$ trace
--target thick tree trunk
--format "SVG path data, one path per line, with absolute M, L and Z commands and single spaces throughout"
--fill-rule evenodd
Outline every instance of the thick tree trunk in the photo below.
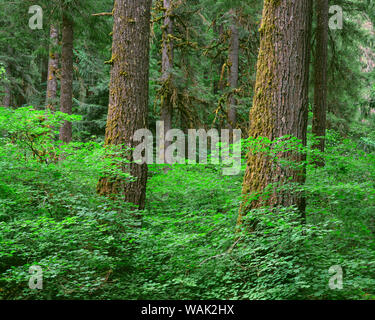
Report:
M 161 120 L 164 121 L 164 127 L 165 133 L 172 128 L 172 119 L 173 109 L 172 94 L 173 86 L 172 81 L 173 56 L 173 41 L 171 37 L 173 33 L 173 23 L 171 18 L 172 8 L 172 0 L 163 0 L 164 10 L 165 8 L 164 19 L 164 23 L 162 31 L 162 72 L 161 79 L 164 90 L 161 99 Z M 164 145 L 165 151 L 172 142 L 164 141 Z M 166 159 L 165 152 L 164 153 L 164 159 L 165 163 L 169 163 L 171 159 Z
M 249 135 L 255 138 L 260 137 L 266 137 L 271 140 L 286 135 L 290 135 L 299 139 L 306 145 L 307 118 L 308 112 L 308 87 L 310 48 L 310 35 L 312 4 L 312 0 L 265 0 L 264 4 L 262 24 L 260 30 L 261 40 L 257 66 L 257 75 L 253 107 L 250 112 L 250 130 Z M 251 197 L 262 193 L 270 183 L 284 184 L 288 182 L 305 183 L 305 173 L 303 169 L 298 170 L 276 164 L 263 153 L 257 153 L 253 155 L 249 153 L 246 172 L 243 183 L 243 191 L 244 198 L 241 208 L 238 222 L 241 223 L 242 217 L 250 209 L 267 205 L 272 206 L 286 206 L 297 205 L 303 213 L 305 204 L 304 199 L 298 194 L 285 191 L 273 191 L 269 197 L 260 197 L 251 201 Z M 304 160 L 304 156 L 300 154 L 283 153 L 281 156 L 298 162 Z
M 234 10 L 231 10 L 230 13 L 232 19 L 232 23 L 230 29 L 230 44 L 228 57 L 229 63 L 229 69 L 228 82 L 231 90 L 235 90 L 238 86 L 239 64 L 239 31 L 236 25 L 236 16 Z M 228 112 L 228 126 L 231 130 L 236 128 L 237 119 L 236 100 L 233 93 L 229 96 L 228 103 L 229 101 Z
M 325 145 L 326 121 L 327 103 L 327 70 L 328 48 L 328 22 L 329 0 L 316 0 L 316 13 L 317 19 L 315 60 L 314 67 L 314 105 L 313 110 L 312 133 L 317 136 L 321 137 L 315 147 L 324 153 Z M 320 159 L 316 164 L 325 165 Z
M 61 67 L 61 79 L 60 102 L 60 111 L 68 114 L 72 114 L 72 99 L 73 77 L 73 22 L 71 18 L 67 14 L 63 13 L 62 30 L 62 44 Z M 59 139 L 65 143 L 69 143 L 72 138 L 72 126 L 71 122 L 66 121 L 60 129 L 60 134 Z
M 48 71 L 47 80 L 46 103 L 46 108 L 51 110 L 55 110 L 57 99 L 57 79 L 56 74 L 58 67 L 58 55 L 57 51 L 58 39 L 58 31 L 55 26 L 51 25 L 50 28 L 50 47 L 49 52 Z
M 110 89 L 110 97 L 106 130 L 105 145 L 116 145 L 123 144 L 128 147 L 133 148 L 139 143 L 132 140 L 136 130 L 147 127 L 148 99 L 149 61 L 150 12 L 151 0 L 116 0 L 114 10 L 114 20 L 112 54 L 112 60 L 113 64 L 111 72 Z M 98 193 L 104 195 L 123 194 L 125 201 L 135 204 L 140 209 L 144 209 L 147 175 L 147 164 L 130 163 L 124 170 L 137 179 L 133 182 L 121 182 L 108 178 L 102 178 L 99 182 L 97 188 Z

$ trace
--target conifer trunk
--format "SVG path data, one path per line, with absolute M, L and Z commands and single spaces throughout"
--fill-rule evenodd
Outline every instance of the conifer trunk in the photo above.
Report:
M 294 136 L 306 144 L 307 119 L 308 111 L 308 87 L 310 48 L 310 36 L 312 4 L 312 0 L 265 0 L 264 5 L 262 22 L 260 30 L 261 40 L 257 66 L 257 72 L 254 101 L 250 114 L 250 130 L 249 135 L 255 138 L 260 137 L 266 137 L 271 140 L 286 135 Z M 298 170 L 274 164 L 265 154 L 257 153 L 248 155 L 247 166 L 243 182 L 243 192 L 244 198 L 238 220 L 240 224 L 243 215 L 247 213 L 249 209 L 256 208 L 266 205 L 273 206 L 287 206 L 296 205 L 303 213 L 305 204 L 304 199 L 298 194 L 273 190 L 270 197 L 259 198 L 251 201 L 249 196 L 262 193 L 270 183 L 276 183 L 283 184 L 290 181 L 303 184 L 305 180 L 305 170 Z M 304 160 L 304 156 L 300 154 L 283 154 L 283 156 L 298 162 Z
M 3 102 L 3 106 L 9 108 L 11 104 L 11 92 L 10 85 L 8 82 L 4 87 L 4 93 Z M 10 75 L 10 69 L 8 65 L 6 68 L 6 76 L 9 77 Z
M 114 8 L 114 20 L 112 54 L 112 65 L 110 85 L 110 96 L 106 129 L 105 145 L 116 145 L 123 144 L 131 149 L 140 142 L 133 142 L 133 133 L 139 129 L 147 128 L 148 98 L 149 64 L 149 51 L 150 17 L 151 0 L 116 0 Z M 130 163 L 124 170 L 137 179 L 133 182 L 121 182 L 105 177 L 100 180 L 97 187 L 98 193 L 103 195 L 122 194 L 125 201 L 135 204 L 140 209 L 144 209 L 147 175 L 147 165 Z
M 225 59 L 220 53 L 219 56 L 219 69 L 218 71 L 219 75 L 219 79 L 217 89 L 220 95 L 221 94 L 222 94 L 225 88 L 225 80 L 223 76 L 224 76 Z M 224 25 L 222 24 L 220 24 L 218 28 L 219 43 L 224 41 L 224 32 L 225 34 Z
M 63 11 L 62 26 L 62 44 L 61 67 L 61 81 L 60 104 L 60 111 L 68 114 L 72 114 L 72 101 L 73 79 L 73 22 L 71 18 L 64 12 Z M 60 134 L 59 139 L 65 143 L 69 143 L 72 139 L 72 126 L 71 122 L 66 121 L 60 129 Z M 64 8 L 64 11 L 68 10 Z
M 221 53 L 218 53 L 216 58 L 213 61 L 215 68 L 217 68 L 218 78 L 218 79 L 214 81 L 213 86 L 213 93 L 216 94 L 221 94 L 224 88 L 223 82 L 221 78 L 222 70 L 224 63 L 225 63 Z M 221 43 L 223 40 L 224 31 L 224 27 L 223 24 L 217 24 L 214 20 L 213 25 L 214 32 L 217 37 L 217 43 Z
M 5 76 L 7 77 L 8 81 L 9 82 L 5 84 L 4 89 L 4 95 L 2 103 L 3 106 L 9 108 L 11 105 L 12 101 L 12 97 L 11 86 L 9 78 L 11 77 L 12 69 L 10 62 L 9 61 L 6 65 L 5 70 Z M 14 52 L 13 48 L 9 46 L 8 49 L 8 54 L 11 56 L 13 56 Z
M 232 91 L 236 89 L 238 85 L 239 69 L 239 31 L 236 25 L 236 15 L 233 9 L 230 12 L 232 23 L 230 27 L 230 44 L 228 57 L 229 63 L 229 72 L 228 81 L 230 88 Z M 229 96 L 228 119 L 228 126 L 231 130 L 236 128 L 237 119 L 236 100 L 233 93 Z
M 171 18 L 172 8 L 172 0 L 163 0 L 164 10 L 164 24 L 162 28 L 162 74 L 161 79 L 164 90 L 161 99 L 161 120 L 164 121 L 164 127 L 165 133 L 172 128 L 172 115 L 173 111 L 172 94 L 173 87 L 172 82 L 172 73 L 171 73 L 173 66 L 173 41 L 171 37 L 173 33 L 173 23 Z M 164 141 L 164 145 L 165 151 L 171 143 L 168 141 Z M 164 159 L 166 163 L 169 163 L 165 156 L 165 152 L 164 153 Z
M 313 110 L 312 133 L 317 136 L 321 137 L 315 147 L 324 153 L 325 145 L 326 123 L 327 101 L 327 70 L 328 48 L 328 22 L 329 0 L 315 0 L 315 6 L 317 23 L 316 36 L 316 44 L 314 70 L 314 103 Z M 319 165 L 324 165 L 321 160 L 316 163 Z
M 51 110 L 55 110 L 57 97 L 57 78 L 56 74 L 58 67 L 58 55 L 57 51 L 58 39 L 58 30 L 54 25 L 50 25 L 50 46 L 49 53 L 48 68 L 47 81 L 46 104 L 46 108 Z

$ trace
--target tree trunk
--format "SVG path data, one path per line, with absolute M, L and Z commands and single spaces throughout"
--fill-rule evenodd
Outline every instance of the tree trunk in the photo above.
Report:
M 10 84 L 9 82 L 5 84 L 4 89 L 3 106 L 9 108 L 11 104 L 11 91 Z M 7 80 L 10 75 L 10 71 L 11 73 L 9 66 L 8 66 L 4 69 L 6 69 L 6 74 Z
M 257 66 L 257 75 L 253 107 L 250 112 L 250 130 L 249 135 L 255 138 L 260 137 L 266 137 L 271 140 L 287 135 L 295 137 L 306 144 L 307 119 L 308 111 L 308 86 L 310 51 L 310 37 L 312 4 L 311 0 L 265 0 L 264 5 L 262 22 L 260 30 L 261 40 Z M 270 183 L 284 184 L 288 182 L 305 183 L 305 173 L 303 169 L 299 170 L 275 164 L 264 153 L 257 153 L 253 155 L 249 153 L 246 171 L 243 183 L 243 191 L 244 198 L 240 211 L 238 222 L 241 223 L 243 215 L 251 209 L 266 206 L 286 206 L 297 205 L 303 215 L 305 204 L 304 198 L 298 194 L 285 191 L 281 192 L 274 189 L 269 197 L 261 197 L 251 200 L 252 196 L 261 194 Z M 279 156 L 299 162 L 304 160 L 304 156 L 300 154 L 283 153 Z
M 173 33 L 173 23 L 171 18 L 172 8 L 172 0 L 163 0 L 165 12 L 164 15 L 164 24 L 162 30 L 162 74 L 161 79 L 164 90 L 163 90 L 161 98 L 161 120 L 164 121 L 164 129 L 165 133 L 172 128 L 172 117 L 173 109 L 172 94 L 173 86 L 172 81 L 173 55 L 173 41 L 171 37 Z M 172 142 L 164 140 L 164 150 L 163 154 L 165 163 L 170 163 L 169 159 L 166 158 L 165 153 L 166 150 L 171 143 Z
M 58 39 L 58 31 L 55 26 L 51 25 L 50 28 L 50 46 L 49 53 L 48 70 L 47 81 L 46 104 L 46 108 L 54 111 L 56 106 L 57 96 L 57 79 L 56 74 L 58 67 L 58 55 L 57 51 Z
M 6 65 L 5 70 L 5 75 L 7 79 L 7 83 L 4 86 L 4 95 L 2 103 L 4 107 L 10 108 L 12 100 L 11 83 L 9 79 L 10 79 L 12 72 L 12 68 L 10 63 L 9 61 Z M 13 48 L 9 46 L 8 49 L 8 54 L 11 56 L 13 56 L 14 52 Z
M 111 72 L 110 89 L 110 97 L 106 130 L 105 145 L 116 145 L 123 144 L 131 149 L 139 143 L 133 141 L 133 135 L 137 129 L 147 128 L 148 98 L 150 17 L 151 0 L 116 0 L 114 10 L 114 20 L 112 54 L 112 60 L 113 64 Z M 122 193 L 125 201 L 135 204 L 140 209 L 144 209 L 147 175 L 147 164 L 130 163 L 124 170 L 137 179 L 133 182 L 121 182 L 105 177 L 100 180 L 97 187 L 98 193 L 102 195 L 110 195 Z
M 215 79 L 213 83 L 213 94 L 221 94 L 223 89 L 224 89 L 223 81 L 221 81 L 222 68 L 223 68 L 224 63 L 225 63 L 223 58 L 221 52 L 218 52 L 217 57 L 213 60 L 213 64 L 217 69 L 218 75 L 218 79 Z M 213 23 L 213 30 L 215 35 L 217 35 L 217 42 L 218 44 L 222 42 L 224 33 L 224 27 L 222 23 L 218 25 L 215 20 Z
M 224 72 L 225 60 L 221 54 L 219 54 L 219 71 L 218 69 L 219 75 L 219 79 L 217 87 L 219 94 L 222 94 L 225 88 L 225 81 L 223 75 L 224 77 Z M 219 38 L 219 42 L 223 42 L 224 34 L 225 30 L 224 29 L 224 25 L 222 24 L 220 24 L 218 28 Z
M 87 92 L 86 86 L 85 83 L 85 79 L 82 77 L 81 76 L 79 80 L 80 84 L 80 88 L 79 99 L 80 103 L 84 104 L 86 102 Z
M 62 44 L 61 67 L 61 81 L 60 104 L 60 111 L 68 114 L 72 114 L 72 98 L 73 76 L 73 19 L 63 12 L 62 31 Z M 59 139 L 65 143 L 69 143 L 72 138 L 72 126 L 71 122 L 66 121 L 60 129 L 60 135 Z M 68 9 L 64 9 L 65 11 Z
M 238 85 L 239 63 L 239 31 L 236 25 L 236 15 L 233 9 L 230 12 L 232 23 L 230 29 L 230 44 L 228 57 L 229 63 L 229 70 L 228 81 L 230 88 L 232 91 L 236 89 Z M 229 101 L 228 112 L 228 127 L 231 131 L 236 128 L 237 118 L 236 104 L 236 100 L 233 93 L 229 95 L 228 103 Z
M 318 149 L 322 152 L 324 152 L 325 146 L 326 120 L 327 104 L 327 70 L 328 48 L 328 22 L 329 0 L 316 0 L 316 13 L 317 19 L 315 60 L 314 67 L 314 105 L 313 110 L 312 133 L 317 136 L 322 137 L 314 147 Z M 324 165 L 323 161 L 317 161 L 317 165 Z

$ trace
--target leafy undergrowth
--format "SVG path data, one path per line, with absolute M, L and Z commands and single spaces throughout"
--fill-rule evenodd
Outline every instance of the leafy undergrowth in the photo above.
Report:
M 252 233 L 247 232 L 247 221 L 243 225 L 244 233 L 235 229 L 240 199 L 242 176 L 222 176 L 219 171 L 202 166 L 174 168 L 166 174 L 160 171 L 153 176 L 148 185 L 148 203 L 138 244 L 141 251 L 136 258 L 138 267 L 137 276 L 123 287 L 131 294 L 125 298 L 149 299 L 375 299 L 375 243 L 374 239 L 375 197 L 375 157 L 360 150 L 350 141 L 336 141 L 329 147 L 325 169 L 310 167 L 305 192 L 308 199 L 307 222 L 301 225 L 298 212 L 294 208 L 258 209 L 248 214 L 247 219 L 257 219 L 258 225 Z M 343 288 L 334 290 L 329 287 L 329 282 L 335 274 L 328 271 L 332 266 L 340 266 L 343 272 Z M 345 167 L 348 171 L 337 172 Z M 330 178 L 335 171 L 335 179 Z
M 126 204 L 100 197 L 95 193 L 96 181 L 108 167 L 96 159 L 103 157 L 102 146 L 94 143 L 76 144 L 64 151 L 64 161 L 56 162 L 41 161 L 30 152 L 25 154 L 25 145 L 10 142 L 8 134 L 2 134 L 0 146 L 0 299 L 375 299 L 375 155 L 351 140 L 339 139 L 332 131 L 329 136 L 324 169 L 308 165 L 308 178 L 304 190 L 308 203 L 306 224 L 300 224 L 299 213 L 293 208 L 266 208 L 250 211 L 240 229 L 235 229 L 241 197 L 242 174 L 235 176 L 224 176 L 219 168 L 210 165 L 174 166 L 169 172 L 158 166 L 150 166 L 146 210 L 135 213 Z M 43 271 L 43 290 L 29 289 L 29 267 L 39 265 Z M 334 265 L 343 270 L 343 289 L 331 289 L 328 284 L 335 274 L 328 271 Z M 258 221 L 252 232 L 248 232 L 250 223 L 254 220 Z

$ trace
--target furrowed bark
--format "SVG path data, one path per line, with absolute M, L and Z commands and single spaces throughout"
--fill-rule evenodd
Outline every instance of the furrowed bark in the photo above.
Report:
M 214 59 L 213 63 L 215 67 L 217 70 L 218 75 L 218 79 L 214 81 L 213 86 L 213 93 L 215 94 L 222 93 L 224 86 L 223 82 L 221 78 L 222 70 L 224 63 L 225 63 L 223 58 L 222 57 L 221 53 L 218 53 L 218 56 Z M 217 43 L 221 43 L 223 40 L 224 28 L 225 27 L 221 24 L 218 25 L 215 21 L 213 26 L 214 32 L 217 36 Z
M 296 137 L 306 144 L 307 119 L 308 111 L 308 86 L 310 51 L 310 36 L 312 4 L 312 0 L 265 0 L 264 4 L 262 24 L 260 29 L 261 39 L 257 65 L 257 75 L 253 107 L 250 112 L 250 130 L 249 135 L 255 138 L 266 137 L 271 140 L 287 135 Z M 296 205 L 303 214 L 306 200 L 299 194 L 286 191 L 281 192 L 274 189 L 269 197 L 250 198 L 255 195 L 261 195 L 267 186 L 272 183 L 284 184 L 288 182 L 295 182 L 302 185 L 305 181 L 305 170 L 276 165 L 264 153 L 249 153 L 242 191 L 244 197 L 237 222 L 240 224 L 243 216 L 251 209 L 266 206 L 287 206 Z M 304 160 L 305 156 L 299 153 L 284 153 L 279 156 L 299 162 Z
M 12 100 L 12 95 L 10 82 L 6 83 L 5 85 L 4 88 L 4 94 L 2 104 L 3 106 L 8 108 L 11 106 Z M 12 67 L 10 63 L 11 62 L 8 62 L 5 67 L 5 74 L 9 82 L 9 80 L 9 79 L 12 73 Z M 14 52 L 13 48 L 9 46 L 8 48 L 8 52 L 11 57 L 14 53 Z
M 47 81 L 46 104 L 46 108 L 54 111 L 56 109 L 57 95 L 57 78 L 56 74 L 58 67 L 58 55 L 57 51 L 58 39 L 58 30 L 54 25 L 50 25 L 50 47 L 49 51 L 48 70 Z
M 230 15 L 231 15 L 232 23 L 230 27 L 230 44 L 228 57 L 229 63 L 229 69 L 228 82 L 231 90 L 235 90 L 238 86 L 239 68 L 239 31 L 236 25 L 236 16 L 234 10 L 231 10 Z M 229 96 L 228 117 L 228 127 L 231 131 L 236 128 L 237 119 L 236 100 L 233 93 Z
M 326 123 L 327 101 L 327 71 L 328 49 L 328 22 L 329 0 L 315 0 L 315 7 L 317 19 L 315 60 L 314 65 L 314 101 L 313 110 L 312 133 L 319 137 L 317 144 L 314 147 L 318 149 L 322 152 L 324 152 L 325 146 Z M 321 159 L 316 162 L 316 164 L 323 166 L 324 162 Z
M 9 108 L 11 104 L 11 91 L 9 83 L 4 86 L 4 93 L 3 102 L 3 106 Z M 6 75 L 9 76 L 10 74 L 10 68 L 8 67 L 6 67 Z
M 72 114 L 72 100 L 73 78 L 73 22 L 71 18 L 65 13 L 63 13 L 62 26 L 62 44 L 61 67 L 61 79 L 60 102 L 60 111 L 68 114 Z M 65 122 L 60 129 L 59 139 L 65 143 L 69 143 L 72 139 L 72 126 L 71 122 L 65 121 Z
M 165 133 L 172 128 L 172 118 L 173 110 L 172 93 L 173 87 L 172 82 L 173 54 L 173 47 L 174 45 L 171 36 L 173 33 L 173 23 L 171 18 L 172 8 L 172 0 L 163 0 L 164 10 L 165 8 L 164 18 L 164 22 L 162 30 L 162 74 L 161 79 L 164 90 L 161 97 L 161 120 L 164 121 L 164 127 Z M 164 145 L 165 151 L 172 142 L 164 140 Z M 164 151 L 164 159 L 165 163 L 171 162 L 167 158 Z
M 147 128 L 148 98 L 149 59 L 150 12 L 151 0 L 115 0 L 112 54 L 112 65 L 110 85 L 110 96 L 105 141 L 105 145 L 124 145 L 130 148 L 135 147 L 139 142 L 132 141 L 135 130 Z M 135 204 L 139 209 L 143 209 L 145 205 L 145 199 L 147 175 L 147 165 L 131 163 L 122 169 L 137 179 L 133 182 L 121 181 L 107 177 L 100 178 L 96 191 L 103 196 L 122 195 L 125 201 Z

